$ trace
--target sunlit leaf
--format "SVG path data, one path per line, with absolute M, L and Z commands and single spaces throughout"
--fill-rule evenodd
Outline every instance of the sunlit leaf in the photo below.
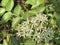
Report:
M 49 45 L 49 43 L 47 42 L 45 42 L 45 45 Z
M 5 10 L 4 8 L 0 8 L 0 16 L 2 16 L 4 14 Z
M 12 22 L 12 28 L 14 28 L 18 25 L 20 21 L 20 17 L 17 17 L 13 19 Z
M 56 24 L 55 20 L 51 18 L 49 21 L 52 25 L 55 25 Z
M 29 14 L 30 13 L 26 12 L 22 15 L 24 20 L 26 20 L 28 18 Z
M 8 45 L 8 43 L 6 39 L 3 40 L 3 45 Z
M 14 8 L 14 13 L 17 17 L 19 15 L 21 10 L 21 6 L 19 4 L 15 6 L 17 7 Z
M 5 23 L 9 21 L 12 15 L 12 13 L 10 12 L 8 12 L 4 14 L 1 20 L 0 24 L 1 24 Z
M 24 43 L 24 45 L 36 45 L 36 44 L 33 40 L 29 39 L 25 41 L 27 42 Z
M 26 2 L 27 4 L 31 4 L 32 6 L 32 8 L 34 8 L 40 5 L 40 4 L 44 4 L 44 0 L 27 0 Z
M 2 45 L 1 43 L 0 45 Z
M 6 6 L 6 10 L 9 11 L 11 11 L 14 5 L 14 1 L 13 0 L 9 0 L 9 1 Z
M 2 0 L 1 3 L 2 6 L 6 6 L 9 0 Z
M 44 11 L 45 9 L 46 8 L 42 5 L 38 7 L 29 11 L 29 13 L 36 14 Z

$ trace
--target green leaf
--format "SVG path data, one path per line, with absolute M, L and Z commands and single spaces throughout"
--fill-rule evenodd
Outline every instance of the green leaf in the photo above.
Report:
M 6 6 L 6 10 L 9 11 L 11 11 L 14 5 L 14 1 L 13 0 L 9 0 L 9 1 Z
M 12 28 L 15 28 L 20 22 L 20 17 L 17 17 L 13 19 L 12 22 Z
M 55 11 L 54 15 L 58 21 L 59 19 L 60 21 L 60 13 L 56 13 Z
M 3 40 L 3 45 L 8 45 L 8 43 L 6 39 Z
M 45 43 L 41 42 L 36 45 L 45 45 L 43 44 Z
M 9 0 L 2 0 L 1 3 L 2 6 L 6 6 Z
M 45 42 L 45 45 L 49 45 L 49 43 L 47 42 Z
M 31 39 L 27 39 L 24 44 L 25 45 L 36 45 L 36 43 Z
M 40 5 L 40 4 L 44 4 L 44 0 L 27 0 L 26 2 L 27 4 L 31 4 L 32 5 L 32 9 Z
M 0 16 L 2 16 L 4 14 L 5 10 L 4 8 L 0 8 Z
M 15 6 L 17 7 L 14 8 L 14 13 L 17 17 L 19 15 L 21 10 L 21 6 L 19 4 Z
M 60 13 L 60 5 L 58 5 L 55 7 L 55 11 L 58 13 Z
M 45 39 L 45 44 L 43 45 L 50 45 L 48 41 L 46 40 Z
M 59 3 L 60 3 L 60 0 L 49 0 L 49 2 L 55 5 Z
M 22 14 L 23 19 L 26 20 L 27 20 L 27 19 L 29 16 L 29 12 L 24 12 L 26 13 Z
M 19 43 L 24 43 L 25 41 L 26 40 L 22 37 L 19 37 L 18 39 Z
M 0 24 L 4 24 L 9 21 L 12 15 L 12 13 L 10 12 L 8 12 L 4 14 L 1 20 Z
M 10 38 L 11 40 L 11 45 L 19 45 L 19 44 L 16 38 L 11 36 Z
M 44 5 L 42 5 L 38 7 L 31 10 L 25 12 L 21 14 L 24 20 L 27 20 L 25 19 L 29 18 L 30 15 L 34 16 L 35 15 L 38 13 L 40 13 L 44 11 L 45 9 Z
M 0 45 L 2 45 L 1 43 Z
M 36 14 L 44 11 L 45 9 L 44 5 L 42 5 L 38 7 L 29 11 L 29 13 Z
M 56 24 L 55 20 L 51 18 L 50 21 L 49 19 L 50 24 L 55 25 Z
M 55 13 L 54 15 L 57 21 L 57 24 L 60 28 L 60 13 Z

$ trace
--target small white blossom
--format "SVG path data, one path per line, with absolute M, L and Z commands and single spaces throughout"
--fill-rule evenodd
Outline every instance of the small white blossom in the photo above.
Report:
M 16 31 L 17 29 L 20 34 L 20 36 L 22 36 L 26 37 L 24 36 L 32 38 L 31 37 L 32 35 L 34 40 L 35 38 L 35 41 L 39 42 L 45 40 L 49 41 L 49 40 L 53 39 L 53 30 L 50 28 L 48 27 L 47 29 L 46 24 L 44 27 L 45 22 L 47 25 L 48 20 L 46 15 L 44 14 L 40 14 L 40 13 L 35 16 L 36 17 L 31 17 L 31 19 L 27 18 L 27 19 L 28 20 L 24 21 L 16 27 Z

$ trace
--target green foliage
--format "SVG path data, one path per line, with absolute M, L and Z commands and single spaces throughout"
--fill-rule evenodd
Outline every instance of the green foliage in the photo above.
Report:
M 7 4 L 9 0 L 2 0 L 1 3 L 1 5 L 5 7 Z
M 6 39 L 3 40 L 3 45 L 8 45 L 8 43 Z
M 5 8 L 0 8 L 0 16 L 2 16 L 4 14 L 5 10 Z
M 20 17 L 17 17 L 13 19 L 12 22 L 12 28 L 14 28 L 18 25 L 20 21 Z
M 14 1 L 13 0 L 9 0 L 9 1 L 6 6 L 6 11 L 11 11 L 14 5 Z
M 44 0 L 27 0 L 26 2 L 27 4 L 31 4 L 33 6 L 31 7 L 32 9 L 42 4 L 44 4 Z
M 27 39 L 24 44 L 25 45 L 35 45 L 36 43 L 31 39 Z
M 17 17 L 19 15 L 21 10 L 21 6 L 19 4 L 15 6 L 17 7 L 14 8 L 14 13 Z
M 0 45 L 56 45 L 60 45 L 60 42 L 59 44 L 60 40 L 60 0 L 0 0 Z M 54 43 L 55 41 L 57 43 L 55 44 Z M 52 42 L 53 44 L 49 44 Z
M 55 13 L 54 15 L 56 18 L 57 24 L 60 28 L 60 13 Z
M 3 24 L 9 21 L 12 15 L 12 13 L 10 12 L 8 12 L 4 14 L 1 20 L 0 24 Z
M 11 45 L 19 45 L 19 44 L 16 38 L 14 37 L 10 37 L 11 39 Z
M 43 5 L 40 6 L 29 11 L 29 13 L 36 14 L 40 12 L 43 12 L 45 10 L 45 6 Z

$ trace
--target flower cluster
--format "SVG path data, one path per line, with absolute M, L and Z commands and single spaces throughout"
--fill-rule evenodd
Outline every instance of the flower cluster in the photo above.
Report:
M 30 20 L 28 17 L 26 21 L 24 21 L 16 27 L 16 30 L 18 30 L 18 34 L 19 32 L 20 36 L 29 37 L 29 38 L 33 37 L 33 39 L 39 43 L 41 41 L 45 40 L 49 41 L 50 40 L 54 37 L 53 34 L 54 34 L 52 29 L 46 26 L 45 24 L 48 24 L 48 18 L 47 20 L 48 17 L 44 14 L 39 14 L 41 13 L 37 14 L 36 15 L 36 16 L 30 18 Z

